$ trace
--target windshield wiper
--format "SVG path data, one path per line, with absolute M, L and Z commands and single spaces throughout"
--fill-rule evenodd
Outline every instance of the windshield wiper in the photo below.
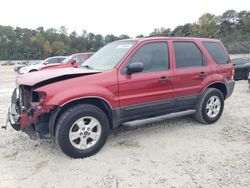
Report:
M 88 65 L 82 65 L 81 67 L 88 69 L 94 69 Z

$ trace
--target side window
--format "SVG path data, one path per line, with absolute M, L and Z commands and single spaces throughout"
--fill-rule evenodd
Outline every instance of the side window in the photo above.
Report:
M 207 65 L 206 64 L 205 59 L 200 49 L 192 42 L 174 42 L 174 48 L 176 63 L 176 68 L 194 67 Z
M 62 63 L 65 58 L 58 58 L 57 61 L 58 63 Z
M 143 72 L 148 72 L 161 71 L 169 69 L 169 63 L 168 46 L 166 42 L 157 42 L 155 43 L 149 43 L 142 46 L 132 57 L 129 62 L 130 63 L 136 62 L 140 62 L 144 64 L 144 68 Z
M 213 58 L 216 63 L 219 64 L 227 64 L 228 60 L 228 56 L 224 49 L 223 48 L 219 43 L 213 42 L 203 42 L 203 44 L 207 50 Z

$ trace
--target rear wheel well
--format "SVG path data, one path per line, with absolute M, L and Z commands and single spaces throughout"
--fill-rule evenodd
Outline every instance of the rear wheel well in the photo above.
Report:
M 221 83 L 216 83 L 209 85 L 208 88 L 215 88 L 219 90 L 223 93 L 224 99 L 226 99 L 227 94 L 227 90 L 225 84 Z
M 68 103 L 61 107 L 61 108 L 58 114 L 57 115 L 54 127 L 54 129 L 56 129 L 56 125 L 58 121 L 58 120 L 63 113 L 64 112 L 69 108 L 75 105 L 80 104 L 90 104 L 96 106 L 102 110 L 104 111 L 104 112 L 107 116 L 109 120 L 110 124 L 110 128 L 111 130 L 113 126 L 112 115 L 112 110 L 110 106 L 105 100 L 97 98 L 83 98 L 85 99 L 80 99 L 72 101 Z

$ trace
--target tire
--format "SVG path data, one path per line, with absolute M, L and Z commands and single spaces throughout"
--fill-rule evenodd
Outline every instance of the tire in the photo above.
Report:
M 220 90 L 213 88 L 210 88 L 206 89 L 200 100 L 200 101 L 196 109 L 195 118 L 198 122 L 200 122 L 204 124 L 211 124 L 215 122 L 219 119 L 222 114 L 224 107 L 224 98 L 223 94 Z M 218 108 L 219 104 L 221 106 Z M 216 106 L 217 104 L 217 108 Z
M 34 69 L 32 70 L 30 70 L 29 73 L 32 72 L 39 71 Z
M 250 75 L 250 69 L 248 69 L 246 75 L 245 80 L 248 80 L 248 78 Z
M 82 158 L 91 156 L 95 154 L 102 148 L 106 141 L 109 134 L 110 127 L 108 118 L 104 112 L 96 106 L 88 104 L 80 104 L 72 107 L 67 110 L 61 115 L 57 124 L 56 131 L 56 141 L 63 152 L 70 157 L 75 158 Z

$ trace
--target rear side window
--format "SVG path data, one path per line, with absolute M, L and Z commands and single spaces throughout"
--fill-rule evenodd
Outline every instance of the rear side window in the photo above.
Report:
M 197 46 L 197 45 L 192 42 L 174 42 L 174 47 L 176 63 L 176 68 L 194 67 L 207 65 L 206 64 L 205 59 L 202 53 L 198 47 Z
M 169 63 L 168 46 L 166 42 L 154 42 L 156 43 L 151 43 L 145 44 L 133 55 L 129 62 L 130 63 L 136 62 L 140 62 L 144 64 L 144 68 L 143 72 L 148 72 L 163 71 L 169 69 Z
M 228 60 L 228 56 L 224 49 L 223 48 L 219 43 L 213 42 L 203 42 L 203 44 L 207 50 L 213 58 L 216 63 L 219 64 L 227 64 Z

